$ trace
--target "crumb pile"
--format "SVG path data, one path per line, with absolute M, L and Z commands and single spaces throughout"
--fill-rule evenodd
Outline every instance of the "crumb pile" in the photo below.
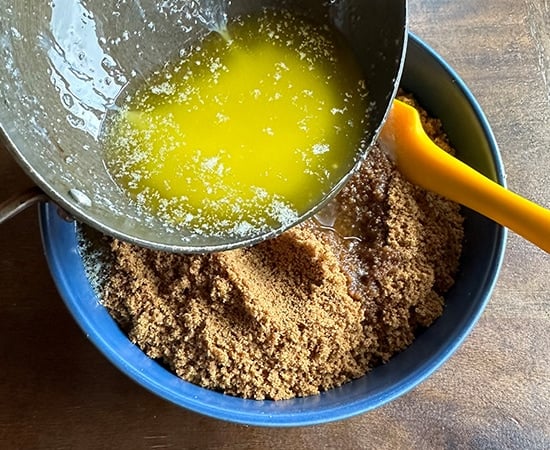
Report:
M 109 239 L 110 272 L 100 288 L 104 304 L 133 341 L 150 356 L 165 364 L 179 376 L 191 382 L 229 394 L 256 399 L 281 399 L 316 394 L 361 376 L 410 344 L 419 328 L 428 326 L 442 313 L 444 292 L 452 285 L 460 254 L 463 235 L 462 218 L 457 205 L 411 185 L 403 179 L 383 152 L 375 147 L 358 172 L 337 197 L 317 218 L 297 226 L 278 237 L 253 247 L 214 254 L 182 255 L 158 252 Z M 421 114 L 427 131 L 441 146 L 450 150 L 438 121 Z

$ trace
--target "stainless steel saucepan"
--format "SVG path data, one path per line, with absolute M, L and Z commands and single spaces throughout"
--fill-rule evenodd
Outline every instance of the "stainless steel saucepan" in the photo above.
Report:
M 125 86 L 135 77 L 143 77 L 209 32 L 204 23 L 215 14 L 226 15 L 228 19 L 265 8 L 284 8 L 305 15 L 318 22 L 330 24 L 340 30 L 349 42 L 363 69 L 373 107 L 367 127 L 367 142 L 374 142 L 396 92 L 406 49 L 407 29 L 407 1 L 403 0 L 148 0 L 131 1 L 109 0 L 99 2 L 88 0 L 0 0 L 0 144 L 8 149 L 37 186 L 30 191 L 18 194 L 0 205 L 0 223 L 35 201 L 51 200 L 70 216 L 112 236 L 147 247 L 176 252 L 203 252 L 228 249 L 255 243 L 284 230 L 280 229 L 238 239 L 196 235 L 172 228 L 140 210 L 115 184 L 104 167 L 99 135 L 104 118 Z M 322 204 L 297 219 L 302 221 L 317 211 Z

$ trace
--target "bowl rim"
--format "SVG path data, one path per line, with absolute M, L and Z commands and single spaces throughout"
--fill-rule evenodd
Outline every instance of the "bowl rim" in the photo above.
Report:
M 502 265 L 507 233 L 505 228 L 498 226 L 490 265 L 485 278 L 482 297 L 477 306 L 472 312 L 467 323 L 446 346 L 429 358 L 417 369 L 366 398 L 357 397 L 346 403 L 330 402 L 328 407 L 311 410 L 300 408 L 311 398 L 276 401 L 266 400 L 261 401 L 232 397 L 197 386 L 178 378 L 149 358 L 131 342 L 121 330 L 116 337 L 120 342 L 116 346 L 104 337 L 94 324 L 87 309 L 81 306 L 87 302 L 97 302 L 97 297 L 91 298 L 90 292 L 74 292 L 75 279 L 64 270 L 62 260 L 65 256 L 58 247 L 63 240 L 62 234 L 70 233 L 73 248 L 77 243 L 76 225 L 62 220 L 58 215 L 56 205 L 47 203 L 40 206 L 39 220 L 45 257 L 53 279 L 65 304 L 90 341 L 120 370 L 143 387 L 168 401 L 192 411 L 221 420 L 248 425 L 278 427 L 289 427 L 321 424 L 340 420 L 364 413 L 383 405 L 413 389 L 432 374 L 458 349 L 477 322 L 492 294 Z M 498 182 L 505 185 L 504 167 L 491 128 L 479 104 L 457 73 L 430 47 L 413 33 L 409 32 L 408 45 L 416 46 L 434 60 L 448 75 L 469 104 L 488 142 Z M 245 402 L 254 402 L 265 409 L 257 412 L 239 408 Z M 336 388 L 313 397 L 320 399 L 332 396 L 343 388 Z M 295 402 L 296 407 L 289 412 L 277 406 L 287 402 Z M 97 307 L 93 314 L 106 315 L 114 322 L 105 309 Z M 127 355 L 137 358 L 140 364 L 128 364 Z M 159 377 L 155 381 L 149 377 L 145 368 Z M 73 257 L 81 259 L 77 252 Z M 181 395 L 181 385 L 185 392 Z

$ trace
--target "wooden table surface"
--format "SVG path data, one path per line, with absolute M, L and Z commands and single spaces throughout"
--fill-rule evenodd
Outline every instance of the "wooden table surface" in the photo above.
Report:
M 66 310 L 52 282 L 43 256 L 37 223 L 37 215 L 34 207 L 0 226 L 0 449 L 192 448 L 346 448 L 405 449 L 446 448 L 550 448 L 550 256 L 510 232 L 503 269 L 491 301 L 474 331 L 455 355 L 432 377 L 403 397 L 372 412 L 351 419 L 322 426 L 292 429 L 265 429 L 224 423 L 183 410 L 145 391 L 112 366 L 85 337 Z M 426 41 L 454 67 L 476 96 L 489 119 L 501 149 L 510 188 L 550 207 L 550 7 L 547 0 L 410 0 L 410 29 Z M 31 184 L 4 150 L 0 150 L 0 200 Z

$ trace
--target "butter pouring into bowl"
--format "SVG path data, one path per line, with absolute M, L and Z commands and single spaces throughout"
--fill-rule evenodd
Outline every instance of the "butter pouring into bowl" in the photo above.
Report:
M 341 0 L 328 2 L 271 0 L 256 2 L 244 0 L 223 1 L 201 0 L 194 2 L 118 2 L 88 3 L 76 1 L 52 2 L 44 14 L 36 12 L 39 4 L 2 0 L 3 10 L 12 11 L 0 33 L 5 48 L 0 57 L 0 96 L 4 99 L 0 114 L 0 141 L 12 154 L 41 190 L 33 199 L 42 200 L 45 195 L 74 218 L 108 235 L 145 247 L 179 253 L 205 253 L 252 245 L 275 235 L 315 214 L 345 183 L 353 165 L 361 160 L 367 148 L 374 142 L 377 132 L 396 93 L 403 65 L 407 39 L 407 1 Z M 149 211 L 130 197 L 106 166 L 101 138 L 102 127 L 122 96 L 168 62 L 192 54 L 213 32 L 201 18 L 204 12 L 220 5 L 227 6 L 222 12 L 231 33 L 231 24 L 240 18 L 260 14 L 267 9 L 273 11 L 286 10 L 325 29 L 334 30 L 352 53 L 364 77 L 368 114 L 361 115 L 364 131 L 363 145 L 342 163 L 341 172 L 330 181 L 329 186 L 303 209 L 293 214 L 282 214 L 284 220 L 236 233 L 198 232 L 184 222 L 178 226 Z M 12 215 L 13 207 L 20 208 L 20 197 L 1 206 L 4 218 Z M 322 140 L 309 152 L 323 158 L 327 147 Z M 201 195 L 188 199 L 198 211 L 201 207 Z M 194 212 L 183 210 L 177 217 L 189 218 Z M 279 182 L 282 190 L 287 189 L 293 180 Z M 298 184 L 294 198 L 306 190 Z M 32 61 L 33 70 L 29 70 L 21 61 Z M 271 130 L 267 126 L 264 135 L 269 139 Z M 129 183 L 140 182 L 138 173 Z M 164 189 L 166 185 L 155 183 L 155 188 Z M 255 160 L 250 158 L 251 169 L 255 169 Z M 210 138 L 213 133 L 207 130 L 204 138 Z M 231 212 L 232 204 L 228 200 L 226 209 Z M 207 168 L 216 161 L 209 157 Z M 343 77 L 340 71 L 332 80 Z M 304 41 L 303 35 L 295 43 Z

